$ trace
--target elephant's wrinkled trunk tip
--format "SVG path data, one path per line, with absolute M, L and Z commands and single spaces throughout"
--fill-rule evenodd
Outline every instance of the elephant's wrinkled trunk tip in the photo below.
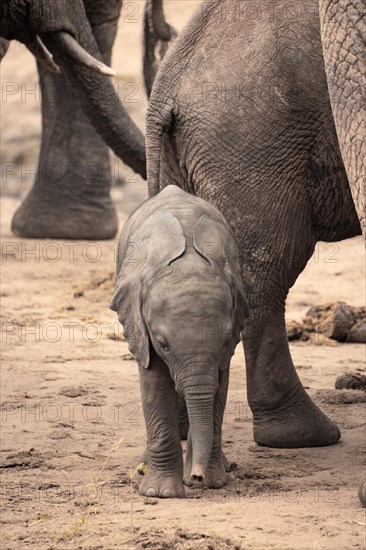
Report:
M 192 467 L 191 472 L 190 479 L 192 483 L 197 484 L 202 484 L 205 480 L 205 473 L 203 468 L 198 464 L 194 464 Z

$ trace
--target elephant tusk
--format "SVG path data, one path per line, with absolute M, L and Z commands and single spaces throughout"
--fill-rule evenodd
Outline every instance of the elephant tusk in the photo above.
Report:
M 114 76 L 117 74 L 114 70 L 92 56 L 75 40 L 75 38 L 68 33 L 63 31 L 59 31 L 50 33 L 64 52 L 76 62 L 84 65 L 96 71 L 109 76 Z
M 31 41 L 26 43 L 27 48 L 37 59 L 40 62 L 50 71 L 56 73 L 60 73 L 60 69 L 58 65 L 54 62 L 52 54 L 50 52 L 42 41 L 38 35 Z

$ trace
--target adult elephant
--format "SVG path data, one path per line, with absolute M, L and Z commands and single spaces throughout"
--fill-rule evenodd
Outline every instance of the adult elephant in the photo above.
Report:
M 202 5 L 165 57 L 154 83 L 147 119 L 147 141 L 148 184 L 150 196 L 172 183 L 213 203 L 227 218 L 240 244 L 243 280 L 251 314 L 242 334 L 246 360 L 248 400 L 254 417 L 254 440 L 260 444 L 275 447 L 294 447 L 328 445 L 336 442 L 340 436 L 339 428 L 317 408 L 303 388 L 292 362 L 285 330 L 285 302 L 288 292 L 312 255 L 317 240 L 338 241 L 360 234 L 360 223 L 365 233 L 366 116 L 365 107 L 365 3 L 361 0 L 303 0 L 290 3 L 286 0 L 266 3 L 211 0 Z
M 42 141 L 37 173 L 33 187 L 14 215 L 12 227 L 15 234 L 25 237 L 33 237 L 103 239 L 113 237 L 117 230 L 117 216 L 110 197 L 111 177 L 109 154 L 106 144 L 134 171 L 146 179 L 146 166 L 144 138 L 120 102 L 111 83 L 104 75 L 114 73 L 100 61 L 109 65 L 123 0 L 76 0 L 72 2 L 61 0 L 52 3 L 48 0 L 4 0 L 0 8 L 0 36 L 23 41 L 37 58 L 42 94 Z M 165 22 L 161 0 L 147 0 L 145 14 L 145 59 L 153 59 L 153 49 L 162 43 L 166 47 L 174 33 L 172 28 Z M 145 60 L 144 67 L 146 86 L 150 88 L 155 71 Z M 6 42 L 0 41 L 0 60 L 6 52 Z M 55 56 L 53 60 L 46 48 Z

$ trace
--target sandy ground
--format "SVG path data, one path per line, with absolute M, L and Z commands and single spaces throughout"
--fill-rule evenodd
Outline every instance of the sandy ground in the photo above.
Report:
M 1 68 L 2 81 L 14 83 L 18 88 L 1 103 L 2 161 L 18 167 L 11 177 L 3 177 L 2 218 L 1 299 L 2 355 L 1 480 L 2 484 L 1 549 L 113 549 L 148 548 L 153 549 L 345 549 L 365 547 L 366 520 L 355 493 L 365 466 L 365 394 L 330 391 L 338 374 L 364 370 L 365 345 L 326 343 L 320 338 L 290 346 L 299 375 L 310 394 L 339 425 L 343 434 L 339 444 L 326 448 L 281 450 L 259 447 L 253 443 L 251 416 L 246 400 L 243 350 L 239 346 L 232 362 L 230 390 L 224 424 L 224 449 L 233 466 L 227 486 L 220 491 L 188 489 L 186 501 L 144 499 L 137 494 L 138 475 L 133 474 L 145 445 L 145 430 L 140 402 L 137 366 L 124 342 L 114 314 L 107 306 L 113 292 L 115 241 L 93 242 L 24 241 L 11 235 L 10 220 L 22 194 L 29 188 L 40 139 L 39 97 L 23 92 L 38 88 L 33 61 L 22 46 L 13 46 Z M 310 305 L 341 299 L 353 305 L 365 305 L 365 256 L 361 237 L 332 245 L 319 243 L 316 253 L 288 296 L 287 319 L 301 319 Z M 139 58 L 141 1 L 137 3 L 137 23 L 121 24 L 113 66 L 118 70 L 120 83 L 137 82 L 139 86 L 139 103 L 126 105 L 143 129 L 145 102 L 141 80 Z M 122 225 L 130 211 L 145 197 L 145 185 L 139 181 L 113 190 Z M 167 2 L 171 21 L 179 28 L 198 2 Z

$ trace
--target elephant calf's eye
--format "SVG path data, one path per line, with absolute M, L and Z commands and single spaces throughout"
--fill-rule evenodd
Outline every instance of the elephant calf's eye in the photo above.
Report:
M 159 336 L 157 336 L 156 339 L 162 349 L 166 352 L 170 351 L 169 350 L 169 346 L 165 339 L 163 337 Z

